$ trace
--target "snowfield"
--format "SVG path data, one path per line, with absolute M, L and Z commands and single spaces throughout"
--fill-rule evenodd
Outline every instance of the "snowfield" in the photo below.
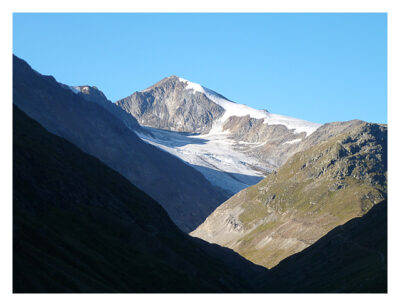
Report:
M 270 172 L 270 169 L 263 169 L 263 172 L 251 169 L 255 167 L 262 167 L 256 159 L 251 158 L 240 152 L 234 150 L 233 146 L 235 142 L 229 139 L 227 134 L 218 134 L 192 135 L 146 127 L 142 127 L 150 132 L 153 136 L 138 134 L 141 139 L 166 151 L 180 158 L 203 174 L 213 185 L 223 188 L 231 193 L 235 193 L 241 190 L 257 183 L 265 176 L 265 172 Z

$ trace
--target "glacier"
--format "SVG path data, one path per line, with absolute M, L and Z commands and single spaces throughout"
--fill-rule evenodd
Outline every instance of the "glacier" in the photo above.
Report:
M 142 127 L 150 133 L 146 134 L 137 133 L 141 139 L 153 145 L 178 157 L 202 173 L 212 184 L 221 188 L 232 194 L 259 182 L 272 169 L 267 169 L 255 159 L 240 152 L 234 149 L 235 141 L 228 138 L 228 134 L 224 133 L 219 134 L 213 133 L 202 135 L 175 132 L 148 127 Z

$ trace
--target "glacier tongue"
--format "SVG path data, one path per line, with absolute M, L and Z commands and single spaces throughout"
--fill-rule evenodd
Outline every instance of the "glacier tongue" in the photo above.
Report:
M 203 174 L 212 184 L 226 190 L 232 194 L 257 183 L 271 170 L 263 168 L 257 160 L 233 149 L 234 141 L 228 138 L 226 134 L 191 135 L 187 134 L 157 129 L 144 126 L 153 136 L 138 134 L 143 140 L 164 150 L 180 158 Z

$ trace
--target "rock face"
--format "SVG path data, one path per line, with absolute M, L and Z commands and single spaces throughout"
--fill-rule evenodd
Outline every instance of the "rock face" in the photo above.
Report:
M 275 266 L 283 259 L 308 247 L 335 227 L 366 213 L 376 204 L 385 199 L 387 195 L 387 182 L 386 178 L 387 166 L 387 129 L 385 125 L 372 124 L 359 121 L 328 124 L 320 128 L 302 143 L 304 150 L 293 155 L 283 166 L 256 185 L 243 190 L 218 207 L 191 235 L 231 248 L 251 261 L 269 268 Z
M 214 120 L 222 116 L 224 109 L 209 99 L 205 94 L 188 90 L 183 82 L 177 76 L 171 76 L 140 92 L 135 92 L 130 96 L 116 102 L 118 106 L 135 117 L 141 125 L 150 126 L 156 128 L 182 132 L 203 133 L 210 131 Z
M 310 134 L 305 132 L 298 133 L 294 133 L 293 130 L 282 124 L 265 124 L 262 119 L 254 119 L 249 116 L 237 117 L 230 117 L 224 126 L 224 131 L 230 131 L 230 137 L 236 141 L 235 146 L 235 150 L 246 153 L 246 155 L 253 157 L 255 160 L 262 161 L 265 167 L 275 170 L 285 163 L 291 156 L 298 152 L 303 151 L 323 141 L 349 130 L 362 123 L 359 119 L 346 122 L 335 122 L 326 124 L 319 127 Z
M 117 171 L 160 203 L 166 210 L 175 223 L 183 230 L 188 232 L 194 229 L 221 203 L 227 199 L 225 192 L 210 184 L 200 173 L 177 158 L 155 147 L 144 142 L 117 116 L 104 107 L 87 100 L 91 95 L 76 94 L 71 90 L 60 84 L 52 76 L 44 76 L 36 72 L 25 62 L 14 56 L 13 67 L 13 103 L 32 118 L 36 120 L 49 131 L 68 140 L 84 151 L 96 157 L 113 169 Z
M 304 141 L 307 135 L 305 132 L 298 133 L 294 133 L 292 129 L 288 129 L 284 124 L 265 124 L 263 119 L 256 119 L 249 116 L 238 117 L 234 116 L 229 118 L 223 127 L 224 131 L 231 133 L 229 137 L 235 141 L 235 151 L 242 152 L 263 164 L 264 168 L 274 170 L 278 168 L 293 154 L 300 149 L 299 144 Z

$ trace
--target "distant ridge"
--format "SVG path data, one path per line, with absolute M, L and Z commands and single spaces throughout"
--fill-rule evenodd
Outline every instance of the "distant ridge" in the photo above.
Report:
M 89 89 L 87 94 L 76 93 L 66 86 L 59 83 L 51 76 L 44 76 L 36 72 L 24 61 L 14 56 L 13 61 L 13 103 L 29 116 L 37 121 L 49 131 L 68 140 L 84 151 L 98 158 L 113 169 L 119 172 L 130 181 L 152 197 L 163 206 L 174 221 L 183 231 L 188 232 L 195 228 L 223 201 L 228 197 L 226 192 L 210 184 L 203 175 L 174 156 L 142 141 L 136 134 L 140 127 L 133 130 L 129 128 L 121 115 L 123 111 L 110 102 L 96 89 Z

